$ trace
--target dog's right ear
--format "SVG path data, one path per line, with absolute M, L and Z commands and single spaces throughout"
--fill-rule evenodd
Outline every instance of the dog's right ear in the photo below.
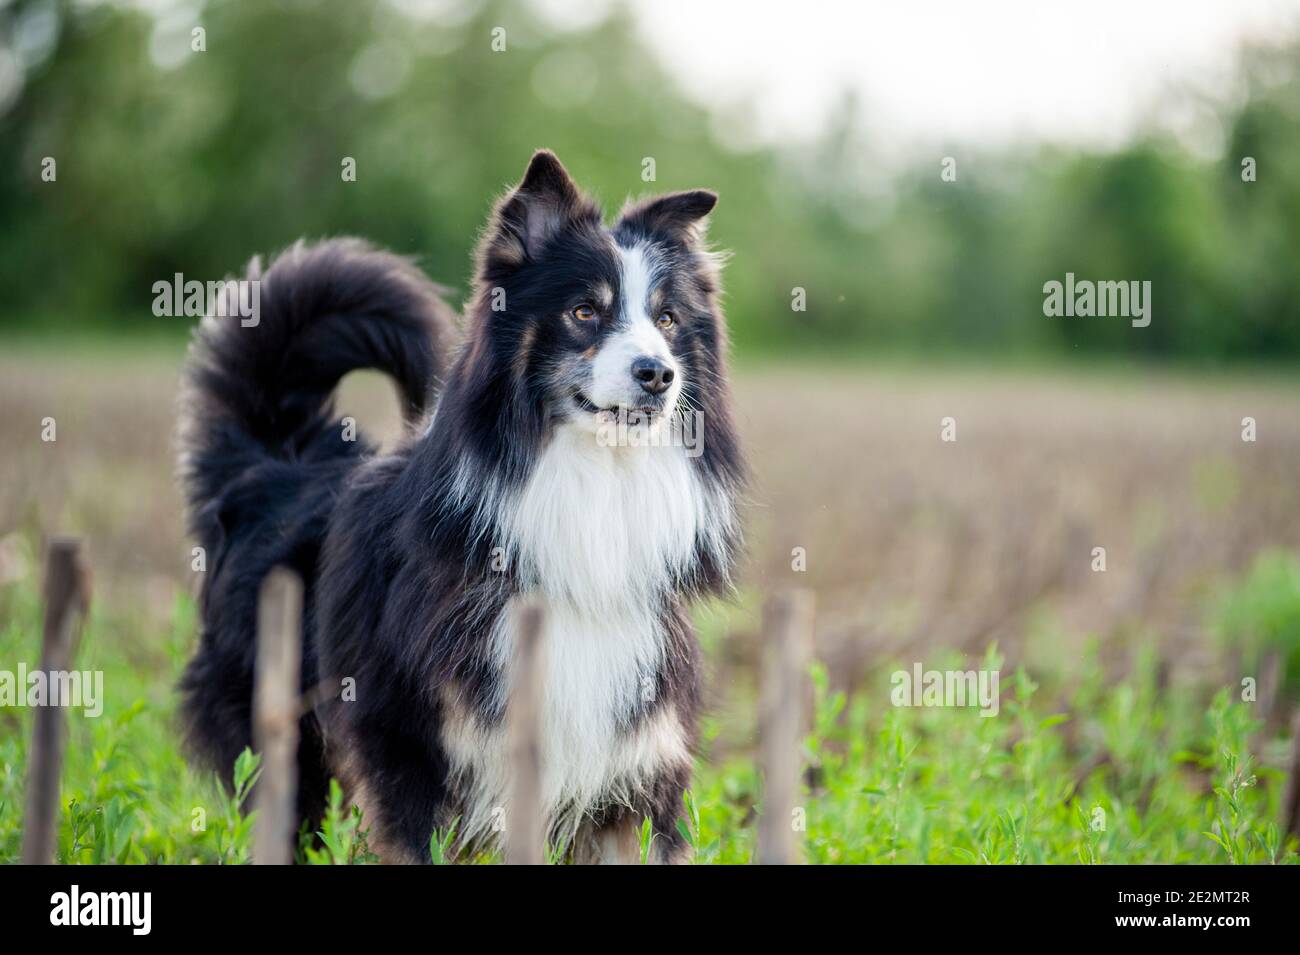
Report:
M 537 258 L 550 239 L 570 223 L 584 217 L 599 216 L 595 206 L 585 198 L 556 156 L 550 150 L 542 149 L 534 153 L 521 182 L 498 203 L 479 248 L 479 264 L 482 275 L 506 274 L 526 262 Z

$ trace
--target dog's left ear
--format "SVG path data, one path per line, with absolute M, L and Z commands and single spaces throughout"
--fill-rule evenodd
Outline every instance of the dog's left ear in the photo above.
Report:
M 703 239 L 706 224 L 704 219 L 718 203 L 717 193 L 702 189 L 667 194 L 639 202 L 626 208 L 620 216 L 619 227 L 627 227 L 646 234 L 678 242 L 688 247 L 698 245 Z

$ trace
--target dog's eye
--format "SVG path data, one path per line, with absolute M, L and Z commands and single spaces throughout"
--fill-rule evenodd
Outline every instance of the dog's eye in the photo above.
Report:
M 572 309 L 571 314 L 574 319 L 580 322 L 585 322 L 593 320 L 596 316 L 596 311 L 591 305 L 584 303 Z
M 672 327 L 675 323 L 675 317 L 670 311 L 663 311 L 658 316 L 655 323 L 658 328 L 665 329 Z

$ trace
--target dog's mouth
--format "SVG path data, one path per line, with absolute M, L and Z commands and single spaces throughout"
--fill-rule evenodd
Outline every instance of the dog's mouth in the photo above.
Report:
M 652 417 L 662 412 L 662 407 L 647 404 L 642 406 L 634 407 L 619 405 L 608 407 L 597 406 L 580 391 L 574 393 L 574 403 L 583 411 L 594 415 L 629 416 L 634 416 Z
M 596 405 L 580 392 L 575 392 L 574 397 L 574 402 L 584 411 L 593 414 L 599 414 L 616 410 L 611 408 L 602 408 Z

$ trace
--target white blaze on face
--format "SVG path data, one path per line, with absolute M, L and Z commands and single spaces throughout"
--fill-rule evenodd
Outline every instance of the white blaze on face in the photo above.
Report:
M 674 371 L 673 383 L 665 394 L 664 409 L 672 409 L 680 393 L 682 382 L 681 369 L 650 312 L 650 296 L 654 289 L 656 264 L 653 254 L 643 242 L 629 248 L 619 248 L 621 259 L 621 299 L 617 326 L 602 345 L 593 361 L 592 384 L 588 398 L 601 408 L 638 406 L 646 396 L 639 383 L 632 376 L 631 364 L 640 357 L 658 358 Z

